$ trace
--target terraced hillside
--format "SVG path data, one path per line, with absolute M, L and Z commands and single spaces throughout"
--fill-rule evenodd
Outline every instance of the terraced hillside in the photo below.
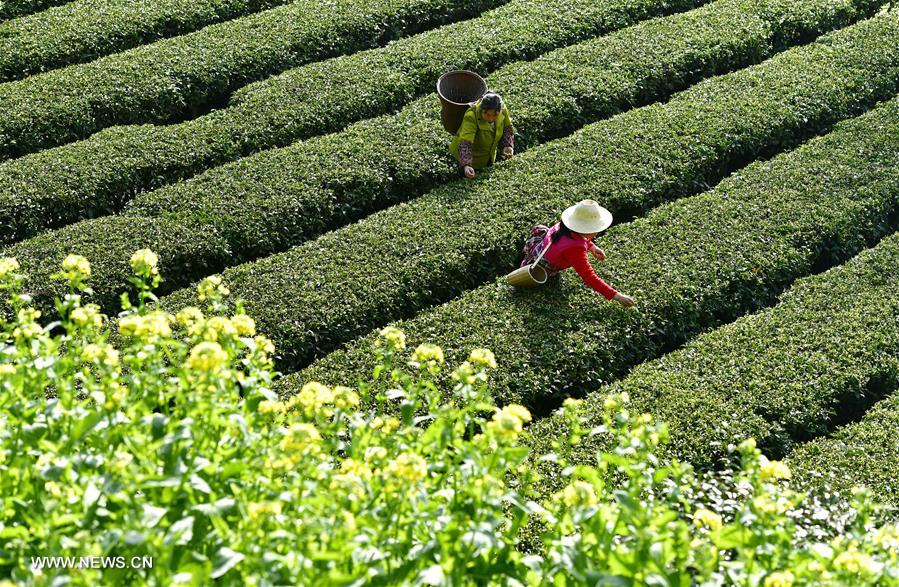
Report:
M 729 460 L 728 445 L 752 435 L 767 453 L 787 458 L 811 488 L 825 478 L 847 496 L 853 482 L 865 482 L 894 504 L 899 456 L 892 441 L 899 423 L 899 235 L 899 11 L 870 0 L 331 0 L 326 8 L 310 0 L 132 0 L 0 2 L 0 256 L 15 257 L 30 277 L 25 288 L 50 321 L 66 286 L 53 277 L 66 254 L 79 253 L 92 261 L 90 300 L 112 316 L 121 309 L 120 295 L 132 291 L 130 254 L 147 247 L 159 254 L 164 309 L 199 304 L 195 283 L 216 273 L 276 345 L 281 397 L 295 396 L 310 379 L 333 385 L 364 379 L 374 367 L 369 350 L 382 327 L 399 326 L 413 345 L 431 341 L 444 347 L 448 361 L 463 361 L 471 348 L 491 348 L 500 366 L 491 380 L 497 402 L 525 404 L 538 418 L 531 428 L 530 445 L 547 451 L 564 423 L 550 412 L 569 396 L 582 397 L 598 419 L 606 394 L 627 391 L 636 409 L 670 422 L 671 454 L 708 469 Z M 554 222 L 565 207 L 589 196 L 612 211 L 617 223 L 597 241 L 609 259 L 595 266 L 601 277 L 638 300 L 632 310 L 606 303 L 572 275 L 539 290 L 514 290 L 500 279 L 516 265 L 529 227 Z M 517 155 L 470 180 L 460 179 L 448 152 L 433 83 L 451 69 L 477 69 L 508 103 L 515 122 Z M 586 462 L 603 442 L 593 437 L 568 456 Z

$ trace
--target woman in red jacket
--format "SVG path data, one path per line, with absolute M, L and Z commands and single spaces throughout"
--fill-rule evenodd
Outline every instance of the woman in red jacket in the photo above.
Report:
M 534 228 L 531 237 L 525 245 L 525 257 L 521 266 L 532 264 L 545 251 L 542 258 L 549 275 L 553 276 L 570 267 L 574 268 L 586 284 L 609 300 L 614 300 L 626 307 L 634 306 L 634 301 L 631 297 L 618 292 L 597 276 L 587 258 L 588 251 L 598 260 L 605 260 L 606 254 L 591 241 L 595 236 L 609 227 L 612 222 L 612 214 L 592 200 L 584 200 L 566 209 L 563 213 L 561 221 L 550 228 L 542 225 Z

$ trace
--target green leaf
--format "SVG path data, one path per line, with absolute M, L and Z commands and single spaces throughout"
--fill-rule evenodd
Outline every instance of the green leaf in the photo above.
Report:
M 222 547 L 217 551 L 213 561 L 213 568 L 211 576 L 214 579 L 220 578 L 245 558 L 243 554 L 232 550 L 226 547 Z
M 731 549 L 740 548 L 746 546 L 753 535 L 746 527 L 738 524 L 728 524 L 713 534 L 713 539 L 716 546 L 720 549 Z

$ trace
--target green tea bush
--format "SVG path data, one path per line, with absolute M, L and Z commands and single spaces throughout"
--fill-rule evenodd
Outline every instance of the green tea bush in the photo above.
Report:
M 74 63 L 81 63 L 165 37 L 180 35 L 208 25 L 284 4 L 291 0 L 202 0 L 198 2 L 183 0 L 78 0 L 56 9 L 0 23 L 0 81 L 19 79 L 32 74 Z
M 662 201 L 687 195 L 758 153 L 816 131 L 899 89 L 899 45 L 878 63 L 870 55 L 899 35 L 899 18 L 880 28 L 872 23 L 840 38 L 779 55 L 767 63 L 706 82 L 661 105 L 635 110 L 525 153 L 482 181 L 453 183 L 407 204 L 391 208 L 284 253 L 225 271 L 228 285 L 241 296 L 266 330 L 285 348 L 281 367 L 293 369 L 391 320 L 408 317 L 432 305 L 446 301 L 516 265 L 526 231 L 536 223 L 550 222 L 580 194 L 591 194 L 621 218 L 639 214 Z M 174 304 L 190 303 L 191 289 L 176 295 Z M 273 205 L 259 205 L 268 220 L 273 214 Z M 895 153 L 885 152 L 886 160 L 895 161 Z M 878 161 L 869 169 L 882 171 Z M 595 164 L 596 153 L 601 153 L 601 164 Z M 869 95 L 858 92 L 862 83 Z M 864 175 L 867 182 L 878 176 Z
M 464 68 L 485 72 L 515 60 L 532 58 L 556 47 L 588 38 L 670 10 L 693 7 L 692 0 L 679 0 L 672 4 L 656 0 L 626 1 L 565 0 L 550 7 L 537 0 L 517 0 L 470 20 L 458 22 L 375 49 L 309 64 L 241 89 L 227 108 L 181 124 L 165 126 L 134 126 L 109 128 L 84 141 L 37 153 L 0 165 L 0 243 L 18 240 L 48 228 L 61 226 L 82 218 L 118 212 L 131 196 L 258 150 L 283 146 L 302 138 L 338 130 L 355 121 L 396 110 L 426 90 L 432 90 L 434 82 L 447 69 Z M 428 124 L 425 135 L 408 135 L 409 116 L 402 116 L 402 124 L 375 124 L 382 136 L 411 141 L 430 152 L 430 139 L 444 134 L 439 124 Z M 329 151 L 324 157 L 330 169 L 336 156 L 346 150 L 339 143 L 355 144 L 352 134 L 312 147 Z M 604 58 L 633 60 L 634 44 L 595 57 L 605 66 Z M 533 117 L 553 117 L 554 110 L 535 109 L 518 123 L 528 125 Z M 565 94 L 573 81 L 570 73 L 555 79 L 560 95 Z M 735 36 L 744 31 L 746 16 L 734 14 Z M 421 116 L 435 122 L 433 94 Z M 654 37 L 644 32 L 637 46 L 649 46 Z M 515 94 L 516 77 L 503 85 Z M 844 10 L 826 18 L 845 21 Z M 280 184 L 306 176 L 307 168 Z M 530 82 L 534 76 L 550 74 L 532 67 Z M 446 150 L 443 144 L 432 158 L 439 160 Z M 233 167 L 212 174 L 227 177 Z M 304 165 L 322 166 L 322 161 L 303 161 Z M 257 167 L 269 164 L 267 159 L 256 160 Z M 189 190 L 202 189 L 202 184 L 185 186 Z M 566 59 L 565 54 L 555 54 L 548 59 Z M 539 139 L 542 133 L 528 133 L 528 138 Z M 435 163 L 425 158 L 425 168 Z
M 585 427 L 602 424 L 602 405 L 608 394 L 628 393 L 631 411 L 651 413 L 656 419 L 667 422 L 670 438 L 666 454 L 703 468 L 726 465 L 729 457 L 725 447 L 751 436 L 768 455 L 783 456 L 799 443 L 827 433 L 838 423 L 861 415 L 873 401 L 899 389 L 899 302 L 895 294 L 899 285 L 899 235 L 894 235 L 845 264 L 824 273 L 797 281 L 781 298 L 779 305 L 702 335 L 678 351 L 639 366 L 624 379 L 584 398 Z M 897 453 L 894 442 L 864 451 L 828 440 L 800 447 L 798 454 L 815 454 L 814 446 L 828 445 L 834 448 L 820 451 L 826 458 L 790 458 L 798 470 L 829 469 L 847 477 L 840 485 L 847 496 L 853 484 L 871 486 L 884 501 L 895 495 L 892 477 L 885 473 L 896 471 Z M 553 440 L 569 428 L 563 417 L 544 418 L 530 428 L 528 445 L 536 455 L 550 448 Z M 564 455 L 575 463 L 605 448 L 601 437 L 586 439 Z M 882 441 L 889 434 L 883 409 L 864 427 Z M 860 471 L 857 475 L 842 471 L 848 469 Z M 831 460 L 831 452 L 844 456 Z
M 564 276 L 559 285 L 531 291 L 519 291 L 501 283 L 489 284 L 398 324 L 414 340 L 442 340 L 450 357 L 474 345 L 491 347 L 506 367 L 492 387 L 502 400 L 540 407 L 557 396 L 587 392 L 624 375 L 631 367 L 658 356 L 702 331 L 731 321 L 745 313 L 773 303 L 778 293 L 798 278 L 843 261 L 897 227 L 899 180 L 891 171 L 899 162 L 899 99 L 895 99 L 856 119 L 839 124 L 834 132 L 769 161 L 752 164 L 706 193 L 667 204 L 628 224 L 613 227 L 598 244 L 608 253 L 599 274 L 637 300 L 636 308 L 626 310 L 599 298 L 575 277 Z M 352 381 L 371 369 L 363 350 L 371 341 L 365 337 L 315 363 L 306 372 L 284 379 L 284 394 L 295 393 L 296 382 L 309 379 Z M 273 337 L 292 330 L 290 317 Z M 533 218 L 531 222 L 544 222 L 549 218 Z
M 9 19 L 40 11 L 50 7 L 67 4 L 73 0 L 4 0 L 0 5 L 0 20 Z
M 788 462 L 796 469 L 798 482 L 803 489 L 814 494 L 826 494 L 832 492 L 845 495 L 851 491 L 854 486 L 862 484 L 869 487 L 879 500 L 899 509 L 899 488 L 897 484 L 897 472 L 899 468 L 899 445 L 895 442 L 899 431 L 899 396 L 892 394 L 865 413 L 863 419 L 839 429 L 832 436 L 819 438 L 799 447 L 789 455 Z
M 832 90 L 830 75 L 809 73 L 809 60 L 817 62 L 847 84 L 845 91 L 892 95 L 895 68 L 868 59 L 866 48 L 853 48 L 863 33 L 843 37 L 846 57 L 835 57 L 827 42 L 749 74 L 718 80 L 675 98 L 670 104 L 630 113 L 561 142 L 520 159 L 479 187 L 457 183 L 436 195 L 454 200 L 494 202 L 488 191 L 501 190 L 511 198 L 505 214 L 513 214 L 524 194 L 538 192 L 550 203 L 579 191 L 578 181 L 608 182 L 601 192 L 627 200 L 648 189 L 669 198 L 698 191 L 721 176 L 724 169 L 818 131 L 864 106 Z M 155 214 L 183 224 L 185 228 L 211 225 L 229 243 L 221 256 L 238 261 L 279 251 L 382 206 L 410 196 L 456 177 L 445 153 L 447 137 L 437 121 L 436 100 L 417 102 L 398 115 L 361 123 L 344 132 L 252 157 L 186 182 L 138 197 L 129 208 L 128 215 Z M 721 4 L 683 15 L 656 20 L 588 44 L 562 50 L 534 63 L 511 67 L 496 76 L 508 100 L 514 100 L 516 119 L 533 139 L 542 139 L 581 121 L 579 117 L 610 115 L 641 95 L 649 79 L 666 79 L 678 85 L 686 68 L 730 67 L 763 49 L 767 27 L 741 4 Z M 120 261 L 128 251 L 142 246 L 139 235 L 112 225 L 116 221 L 97 219 L 33 238 L 8 249 L 36 276 L 48 275 L 73 243 L 93 243 L 84 254 L 103 255 L 117 273 L 97 273 L 95 287 L 101 304 L 113 304 L 127 277 L 127 267 Z M 513 224 L 497 221 L 490 231 L 513 238 L 507 251 L 517 250 L 519 234 L 539 214 L 531 214 L 540 201 L 529 201 Z M 527 95 L 534 79 L 554 78 L 571 84 L 570 102 L 557 100 L 560 94 Z M 201 276 L 174 265 L 165 273 L 168 287 L 184 286 Z M 578 141 L 593 141 L 617 164 L 598 167 Z M 486 262 L 466 278 L 471 285 L 511 259 Z M 875 54 L 881 49 L 875 34 L 863 42 Z M 427 205 L 414 208 L 435 215 L 433 196 Z M 166 246 L 204 247 L 175 240 Z M 477 234 L 472 242 L 477 248 L 488 235 Z M 671 121 L 653 130 L 655 124 L 670 115 Z M 450 201 L 448 211 L 458 212 L 463 208 Z M 697 122 L 696 109 L 706 113 L 702 123 Z M 730 141 L 729 134 L 745 137 L 741 142 Z M 412 235 L 403 245 L 418 247 Z M 566 168 L 567 179 L 552 170 Z M 798 115 L 792 98 L 803 104 Z M 661 181 L 644 170 L 653 167 Z M 423 297 L 418 306 L 438 300 Z M 715 102 L 727 95 L 723 107 Z M 752 76 L 766 77 L 763 85 Z M 759 122 L 759 114 L 773 117 Z M 411 230 L 417 235 L 425 224 Z M 618 164 L 629 170 L 620 174 Z
M 239 87 L 300 64 L 387 43 L 389 40 L 453 20 L 467 17 L 498 5 L 505 0 L 335 0 L 325 11 L 320 3 L 296 0 L 284 6 L 210 26 L 187 35 L 166 39 L 84 64 L 78 64 L 0 85 L 0 160 L 86 137 L 106 126 L 154 121 L 165 122 L 205 111 Z
M 202 225 L 193 226 L 164 219 L 129 217 L 109 217 L 103 220 L 109 235 L 124 235 L 115 248 L 132 244 L 126 250 L 134 251 L 143 248 L 151 248 L 157 252 L 163 266 L 179 266 L 188 274 L 195 275 L 197 280 L 216 272 L 221 266 L 230 262 L 227 244 L 214 230 Z M 118 298 L 121 292 L 130 291 L 130 268 L 127 254 L 116 257 L 106 254 L 111 243 L 88 232 L 73 235 L 67 242 L 70 250 L 93 260 L 92 290 L 94 302 L 107 309 L 113 305 L 118 309 Z M 66 291 L 64 284 L 51 278 L 58 269 L 58 264 L 67 254 L 55 255 L 58 244 L 49 233 L 35 238 L 40 243 L 34 250 L 42 250 L 53 258 L 53 266 L 44 259 L 38 266 L 46 271 L 32 271 L 35 258 L 25 255 L 18 257 L 20 264 L 30 276 L 26 286 L 35 306 L 50 317 L 55 309 L 52 300 Z M 103 275 L 123 275 L 122 280 L 114 296 L 106 296 Z M 163 282 L 159 291 L 164 291 L 168 283 Z
M 15 259 L 0 259 L 0 285 L 11 294 L 2 321 L 0 420 L 0 569 L 9 584 L 139 585 L 412 584 L 441 585 L 581 585 L 587 583 L 679 585 L 892 585 L 899 584 L 899 527 L 871 523 L 872 504 L 861 492 L 851 526 L 837 540 L 796 543 L 793 513 L 803 499 L 788 486 L 789 468 L 764 458 L 751 440 L 739 444 L 738 487 L 726 518 L 689 497 L 702 490 L 687 464 L 656 458 L 668 430 L 648 416 L 631 418 L 620 395 L 608 398 L 601 427 L 584 429 L 576 401 L 563 408 L 571 427 L 568 443 L 592 433 L 613 438 L 613 448 L 591 462 L 565 467 L 565 487 L 542 504 L 530 498 L 534 477 L 519 438 L 531 416 L 521 405 L 496 406 L 488 389 L 488 370 L 497 366 L 491 351 L 476 348 L 453 373 L 449 394 L 434 383 L 445 363 L 441 348 L 425 343 L 406 356 L 403 332 L 385 328 L 375 349 L 378 365 L 369 378 L 391 382 L 389 394 L 363 383 L 358 389 L 309 383 L 291 401 L 279 401 L 271 391 L 273 347 L 246 314 L 221 315 L 226 288 L 213 277 L 198 286 L 207 308 L 184 308 L 174 316 L 148 306 L 159 272 L 155 253 L 142 249 L 130 257 L 139 297 L 117 320 L 114 347 L 107 319 L 89 302 L 90 263 L 76 254 L 66 258 L 59 276 L 67 280 L 71 292 L 57 303 L 61 321 L 43 328 L 20 290 L 22 278 Z M 542 521 L 541 553 L 525 555 L 517 547 L 518 530 L 532 518 Z M 38 557 L 77 556 L 76 570 L 42 567 Z M 122 557 L 124 566 L 81 565 L 80 557 Z

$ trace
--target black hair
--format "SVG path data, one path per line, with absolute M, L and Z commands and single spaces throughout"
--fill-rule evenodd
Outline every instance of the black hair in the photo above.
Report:
M 480 104 L 482 110 L 486 109 L 491 110 L 501 111 L 502 107 L 502 101 L 499 95 L 493 92 L 487 92 L 481 99 Z
M 559 223 L 560 225 L 559 229 L 552 235 L 551 239 L 551 243 L 554 244 L 561 238 L 568 235 L 572 234 L 573 232 L 570 228 L 565 225 L 561 220 Z

